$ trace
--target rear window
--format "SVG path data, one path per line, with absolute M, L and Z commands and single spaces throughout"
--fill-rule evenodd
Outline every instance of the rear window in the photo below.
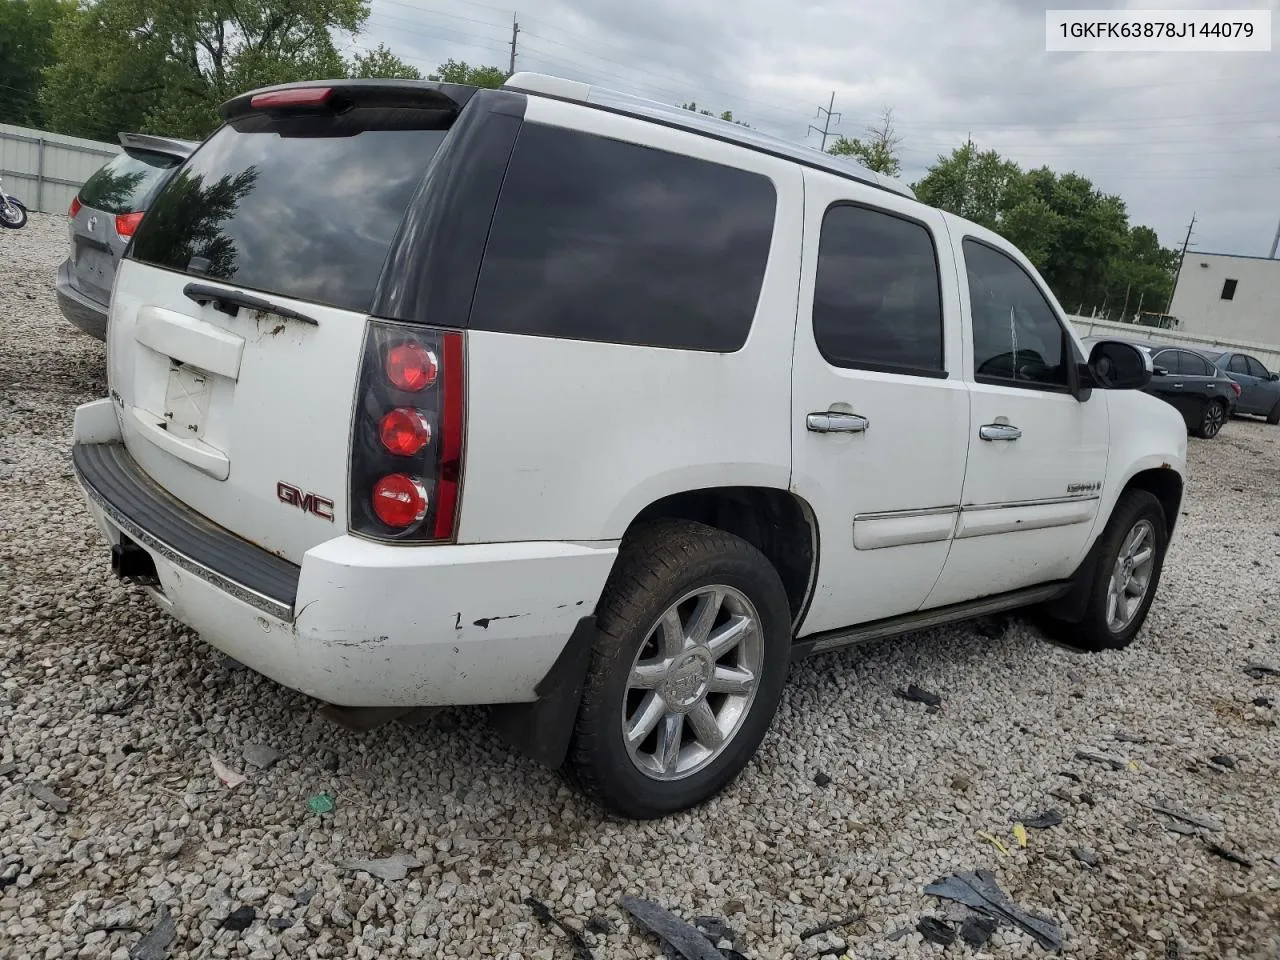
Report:
M 387 251 L 427 166 L 446 135 L 445 129 L 414 129 L 403 111 L 356 107 L 340 117 L 277 125 L 261 114 L 249 116 L 215 132 L 159 195 L 134 236 L 132 258 L 166 269 L 229 282 L 250 289 L 361 312 L 368 311 Z
M 717 163 L 580 132 L 526 123 L 519 134 L 494 216 L 470 318 L 471 328 L 510 333 L 719 352 L 734 352 L 746 342 L 761 290 L 773 232 L 776 192 L 768 177 Z
M 119 154 L 96 172 L 82 186 L 77 197 L 83 205 L 110 214 L 130 213 L 145 210 L 147 200 L 168 173 L 182 162 L 180 158 L 165 154 L 137 150 Z

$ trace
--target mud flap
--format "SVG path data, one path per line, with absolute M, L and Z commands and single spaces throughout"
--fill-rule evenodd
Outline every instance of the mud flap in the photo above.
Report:
M 1096 573 L 1103 533 L 1100 533 L 1085 558 L 1070 579 L 1071 587 L 1063 596 L 1044 605 L 1044 611 L 1051 619 L 1065 623 L 1078 623 L 1084 618 Z
M 580 702 L 585 678 L 597 636 L 596 620 L 592 614 L 579 620 L 565 648 L 535 689 L 538 699 L 530 703 L 504 704 L 493 707 L 490 712 L 490 724 L 504 741 L 526 756 L 552 769 L 562 766 L 567 755 Z

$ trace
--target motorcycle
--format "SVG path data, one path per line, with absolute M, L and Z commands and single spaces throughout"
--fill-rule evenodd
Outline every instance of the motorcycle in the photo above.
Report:
M 0 179 L 0 227 L 19 229 L 25 226 L 28 220 L 28 213 L 26 207 L 16 198 L 5 193 L 2 179 Z

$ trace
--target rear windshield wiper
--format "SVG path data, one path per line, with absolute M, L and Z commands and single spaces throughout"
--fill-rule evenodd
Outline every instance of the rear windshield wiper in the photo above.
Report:
M 183 294 L 201 306 L 210 302 L 214 308 L 231 316 L 236 316 L 240 308 L 260 311 L 288 319 L 293 319 L 317 327 L 319 322 L 314 318 L 255 296 L 241 292 L 199 283 L 187 283 L 183 289 Z

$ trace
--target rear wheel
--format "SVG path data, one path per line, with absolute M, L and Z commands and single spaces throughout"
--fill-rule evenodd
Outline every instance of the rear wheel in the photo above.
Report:
M 1266 417 L 1267 423 L 1273 425 L 1280 424 L 1280 400 L 1278 400 Z
M 1226 420 L 1226 404 L 1220 400 L 1212 400 L 1206 410 L 1203 417 L 1196 431 L 1197 435 L 1206 439 L 1212 439 L 1219 433 Z
M 1131 643 L 1141 628 L 1157 591 L 1168 541 L 1167 526 L 1162 507 L 1154 496 L 1144 490 L 1128 490 L 1118 501 L 1099 545 L 1099 558 L 1084 617 L 1073 629 L 1077 645 L 1093 651 L 1124 648 Z
M 596 614 L 600 632 L 585 685 L 570 756 L 573 771 L 584 790 L 617 814 L 640 819 L 657 817 L 693 806 L 716 794 L 744 768 L 762 741 L 780 700 L 790 658 L 790 612 L 784 588 L 774 568 L 759 550 L 736 536 L 692 522 L 662 522 L 642 530 L 625 544 Z

